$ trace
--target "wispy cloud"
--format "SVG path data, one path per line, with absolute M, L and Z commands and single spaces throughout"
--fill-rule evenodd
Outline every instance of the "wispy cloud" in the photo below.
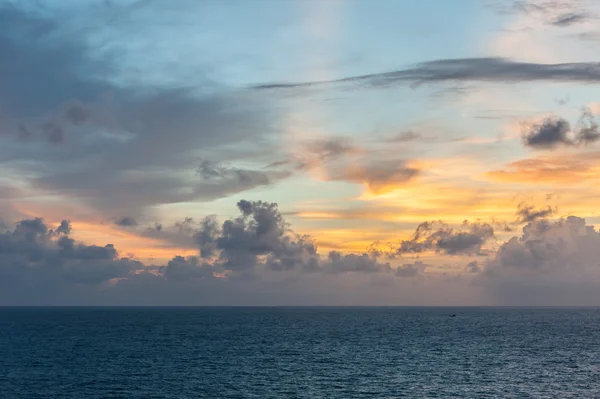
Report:
M 254 89 L 263 90 L 292 89 L 306 87 L 317 87 L 326 85 L 345 84 L 362 84 L 370 86 L 389 86 L 399 84 L 406 84 L 417 85 L 429 83 L 454 82 L 495 82 L 510 83 L 538 81 L 584 83 L 595 83 L 600 82 L 600 64 L 596 62 L 590 62 L 551 64 L 530 63 L 500 58 L 466 58 L 462 59 L 444 59 L 422 63 L 410 68 L 387 72 L 353 76 L 327 81 L 302 82 L 290 83 L 272 83 L 255 86 Z

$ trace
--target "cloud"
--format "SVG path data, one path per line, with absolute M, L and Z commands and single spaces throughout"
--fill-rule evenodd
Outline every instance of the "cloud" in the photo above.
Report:
M 574 143 L 572 139 L 568 135 L 570 132 L 570 125 L 566 120 L 558 118 L 558 119 L 547 118 L 540 123 L 534 124 L 528 131 L 523 134 L 523 141 L 526 146 L 537 148 L 553 148 L 561 144 L 566 145 L 573 145 Z
M 595 119 L 596 113 L 590 108 L 586 108 L 579 119 L 577 123 L 576 139 L 578 143 L 585 145 L 596 142 L 600 139 L 600 129 L 598 124 Z
M 422 134 L 414 132 L 415 131 L 406 131 L 397 134 L 391 137 L 384 141 L 391 143 L 402 142 L 408 142 L 420 140 L 424 138 Z
M 380 264 L 375 257 L 369 254 L 364 253 L 360 255 L 352 254 L 343 255 L 343 254 L 337 251 L 331 251 L 328 256 L 328 262 L 325 264 L 324 269 L 333 273 L 356 272 L 377 273 L 382 272 L 389 273 L 392 269 L 389 263 Z
M 524 1 L 516 1 L 506 8 L 506 3 L 500 3 L 497 9 L 503 13 L 510 13 L 523 14 L 537 18 L 549 25 L 557 27 L 568 27 L 586 22 L 591 19 L 595 18 L 591 11 L 578 7 L 578 2 L 567 1 L 561 0 L 557 1 L 553 0 L 549 1 L 526 0 Z
M 480 266 L 479 267 L 479 262 L 475 260 L 468 263 L 465 268 L 465 271 L 470 274 L 477 274 L 481 272 L 482 270 Z
M 215 268 L 208 264 L 201 262 L 198 257 L 187 257 L 177 256 L 170 260 L 167 265 L 158 269 L 158 270 L 167 281 L 189 281 L 189 280 L 206 278 L 210 279 L 214 278 Z
M 389 86 L 399 84 L 407 84 L 417 85 L 427 83 L 458 82 L 489 82 L 512 83 L 538 81 L 584 83 L 600 83 L 600 64 L 591 62 L 551 64 L 544 64 L 516 61 L 508 59 L 487 57 L 487 58 L 444 59 L 422 63 L 410 68 L 388 72 L 354 76 L 335 80 L 292 83 L 272 83 L 255 86 L 254 89 L 263 90 L 290 89 L 308 87 L 316 87 L 326 85 L 352 83 L 373 86 Z
M 271 184 L 274 181 L 289 177 L 290 172 L 284 171 L 269 171 L 265 172 L 241 168 L 225 166 L 205 160 L 203 160 L 197 169 L 197 173 L 204 181 L 223 184 L 221 183 L 228 181 L 236 183 L 241 186 L 249 188 Z
M 407 183 L 420 174 L 419 168 L 409 165 L 407 161 L 397 159 L 390 159 L 378 149 L 373 149 L 356 145 L 348 139 L 338 137 L 322 140 L 315 140 L 306 142 L 301 153 L 286 160 L 274 163 L 269 167 L 279 167 L 291 165 L 297 171 L 318 170 L 322 173 L 320 177 L 329 181 L 340 181 L 363 184 L 372 192 L 380 193 Z
M 596 179 L 598 175 L 596 169 L 590 159 L 579 156 L 559 156 L 555 157 L 539 157 L 515 161 L 510 163 L 503 169 L 488 172 L 487 176 L 493 180 L 504 182 L 514 182 L 526 184 L 546 184 L 553 183 L 578 184 L 584 181 L 588 181 L 592 179 Z
M 241 213 L 239 217 L 223 222 L 219 234 L 215 235 L 213 231 L 214 225 L 207 226 L 213 234 L 202 236 L 213 236 L 215 241 L 205 240 L 204 245 L 213 244 L 219 254 L 216 262 L 225 269 L 243 273 L 247 271 L 251 271 L 261 263 L 261 258 L 266 257 L 264 264 L 267 268 L 274 270 L 289 270 L 293 269 L 310 270 L 318 267 L 319 261 L 316 248 L 308 237 L 298 236 L 289 231 L 285 222 L 278 209 L 276 204 L 259 201 L 252 202 L 243 200 L 238 202 L 238 207 Z
M 417 176 L 421 172 L 418 168 L 407 166 L 405 162 L 400 160 L 384 160 L 380 161 L 368 161 L 363 165 L 357 164 L 348 166 L 344 168 L 334 169 L 329 172 L 329 179 L 336 181 L 343 181 L 359 183 L 364 183 L 372 192 L 379 193 L 406 184 Z
M 259 167 L 273 155 L 266 138 L 277 129 L 277 119 L 267 97 L 219 86 L 199 75 L 185 87 L 174 87 L 161 81 L 146 85 L 135 80 L 124 86 L 118 79 L 126 72 L 113 51 L 99 52 L 92 40 L 98 32 L 92 27 L 76 35 L 71 32 L 72 25 L 61 19 L 61 12 L 36 12 L 12 3 L 0 6 L 0 52 L 6 60 L 0 73 L 0 107 L 2 111 L 0 126 L 3 153 L 0 161 L 22 176 L 26 183 L 41 194 L 60 196 L 67 202 L 76 202 L 104 214 L 124 213 L 135 216 L 158 205 L 182 202 L 212 200 L 267 184 L 285 176 L 272 173 L 264 173 L 231 165 L 226 176 L 209 182 L 193 173 L 198 162 L 209 154 L 217 166 L 223 158 Z
M 600 234 L 591 225 L 587 225 L 585 219 L 573 216 L 555 221 L 536 220 L 526 225 L 520 237 L 513 237 L 504 243 L 488 263 L 477 282 L 484 285 L 490 294 L 496 296 L 495 300 L 508 304 L 583 304 L 598 303 L 599 297 L 596 287 L 600 280 L 600 265 L 598 261 L 600 254 Z
M 305 273 L 381 272 L 390 270 L 390 264 L 378 262 L 378 256 L 371 253 L 353 254 L 344 254 L 334 251 L 324 256 L 319 253 L 313 239 L 309 236 L 295 233 L 284 219 L 275 203 L 241 200 L 237 204 L 240 215 L 220 223 L 215 216 L 209 216 L 196 223 L 191 217 L 168 228 L 162 227 L 150 229 L 147 233 L 151 237 L 165 239 L 186 246 L 193 245 L 199 250 L 199 259 L 233 275 L 247 276 L 268 271 L 291 271 Z
M 529 223 L 534 221 L 538 219 L 541 219 L 552 216 L 554 214 L 554 210 L 550 207 L 539 209 L 535 209 L 534 205 L 527 205 L 522 203 L 518 205 L 518 209 L 516 213 L 517 217 L 517 223 Z
M 65 220 L 54 230 L 49 228 L 41 218 L 20 221 L 13 230 L 8 230 L 0 233 L 0 284 L 6 292 L 13 293 L 23 290 L 35 288 L 35 292 L 27 291 L 34 295 L 42 292 L 50 295 L 59 291 L 65 286 L 82 286 L 103 284 L 112 279 L 127 277 L 140 267 L 140 263 L 124 258 L 118 258 L 115 248 L 111 245 L 100 246 L 77 243 L 68 236 L 71 230 L 69 222 Z
M 552 25 L 557 26 L 564 27 L 569 26 L 583 22 L 588 21 L 588 15 L 580 13 L 566 13 L 560 15 L 551 22 Z
M 569 122 L 562 118 L 550 117 L 544 119 L 540 122 L 530 123 L 525 123 L 525 130 L 522 137 L 524 145 L 537 149 L 552 149 L 560 145 L 565 146 L 587 145 L 596 142 L 600 137 L 600 132 L 598 124 L 592 111 L 585 108 L 573 131 Z
M 377 139 L 377 141 L 389 144 L 404 143 L 416 142 L 425 143 L 434 143 L 455 142 L 465 139 L 463 138 L 447 138 L 435 136 L 427 136 L 420 133 L 408 130 L 385 138 Z
M 331 138 L 306 141 L 301 147 L 300 153 L 289 155 L 284 159 L 280 160 L 268 165 L 268 168 L 276 168 L 284 166 L 290 166 L 296 171 L 304 171 L 309 170 L 342 160 L 346 157 L 361 154 L 363 150 L 352 143 L 350 139 L 339 137 L 331 137 Z
M 420 261 L 416 261 L 415 263 L 411 264 L 404 264 L 396 268 L 395 273 L 396 277 L 402 277 L 409 278 L 416 277 L 420 275 L 424 272 L 428 265 L 427 265 Z
M 555 221 L 537 219 L 524 226 L 522 236 L 509 239 L 484 261 L 473 261 L 450 279 L 445 273 L 425 272 L 430 266 L 419 260 L 397 266 L 381 261 L 376 253 L 348 254 L 333 251 L 324 256 L 320 255 L 311 237 L 298 235 L 291 230 L 273 203 L 241 200 L 238 204 L 239 216 L 219 223 L 213 216 L 195 224 L 191 218 L 180 223 L 182 229 L 194 239 L 199 252 L 197 256 L 176 256 L 163 266 L 147 265 L 129 258 L 120 257 L 114 245 L 87 245 L 70 238 L 71 227 L 67 219 L 53 229 L 40 218 L 22 220 L 11 229 L 6 227 L 0 231 L 0 304 L 332 304 L 349 303 L 345 292 L 351 291 L 356 304 L 448 303 L 457 300 L 461 291 L 471 302 L 464 303 L 525 304 L 593 304 L 600 300 L 596 287 L 600 280 L 600 234 L 582 218 L 572 216 Z M 412 241 L 449 255 L 483 254 L 481 246 L 493 237 L 493 230 L 486 224 L 465 222 L 461 228 L 453 229 L 438 223 L 419 226 Z
M 399 254 L 416 253 L 431 251 L 442 253 L 449 255 L 481 255 L 485 254 L 482 248 L 485 243 L 494 238 L 494 230 L 491 224 L 478 222 L 472 223 L 465 221 L 459 229 L 451 227 L 441 222 L 422 222 L 417 228 L 411 239 L 402 241 L 396 252 Z
M 177 224 L 182 233 L 191 237 L 198 250 L 198 256 L 176 256 L 164 266 L 147 265 L 129 258 L 120 257 L 113 244 L 99 245 L 87 245 L 70 238 L 71 224 L 65 220 L 55 229 L 50 229 L 41 218 L 21 220 L 12 230 L 7 228 L 0 233 L 0 303 L 52 303 L 76 300 L 68 296 L 90 300 L 113 295 L 126 287 L 133 290 L 131 295 L 153 296 L 156 290 L 169 290 L 172 284 L 193 288 L 192 284 L 219 284 L 226 280 L 232 285 L 223 287 L 230 295 L 239 289 L 238 280 L 250 281 L 269 279 L 282 273 L 308 280 L 312 274 L 329 275 L 359 274 L 392 275 L 393 270 L 389 263 L 380 263 L 375 255 L 366 253 L 358 254 L 343 254 L 335 251 L 321 257 L 311 237 L 296 234 L 289 227 L 279 212 L 276 204 L 266 202 L 240 200 L 238 204 L 239 216 L 219 224 L 215 217 L 208 217 L 196 224 L 191 217 Z M 36 292 L 30 296 L 25 295 L 32 290 Z M 399 272 L 398 277 L 405 277 L 405 273 Z
M 138 225 L 138 224 L 135 218 L 129 216 L 125 216 L 116 220 L 115 219 L 115 224 L 119 226 L 126 227 L 133 227 Z
M 90 111 L 83 105 L 79 103 L 74 103 L 69 106 L 65 111 L 65 117 L 72 123 L 76 125 L 80 125 L 86 122 L 90 117 Z

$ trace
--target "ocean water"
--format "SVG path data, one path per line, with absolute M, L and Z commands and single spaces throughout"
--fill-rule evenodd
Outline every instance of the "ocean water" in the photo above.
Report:
M 600 398 L 600 309 L 415 308 L 0 308 L 0 398 L 345 398 Z

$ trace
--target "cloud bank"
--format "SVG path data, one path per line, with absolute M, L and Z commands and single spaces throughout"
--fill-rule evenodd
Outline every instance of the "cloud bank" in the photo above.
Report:
M 582 219 L 574 216 L 552 221 L 545 218 L 550 212 L 535 212 L 525 206 L 520 212 L 531 220 L 523 228 L 521 236 L 510 238 L 495 250 L 489 245 L 494 237 L 493 226 L 482 222 L 464 223 L 455 229 L 438 221 L 419 225 L 411 239 L 402 241 L 395 255 L 405 259 L 398 263 L 385 262 L 377 251 L 345 254 L 335 251 L 321 255 L 311 237 L 295 233 L 284 220 L 275 203 L 240 200 L 238 204 L 239 216 L 219 223 L 213 216 L 194 224 L 188 223 L 187 233 L 198 250 L 196 256 L 176 256 L 165 265 L 148 265 L 131 258 L 120 256 L 114 245 L 88 245 L 71 239 L 71 224 L 66 219 L 53 229 L 38 218 L 19 221 L 13 229 L 5 227 L 0 233 L 0 304 L 317 304 L 340 304 L 347 300 L 347 288 L 360 291 L 354 298 L 358 301 L 370 298 L 365 304 L 433 304 L 440 300 L 456 301 L 460 296 L 442 298 L 441 293 L 455 294 L 459 289 L 472 296 L 465 304 L 496 304 L 575 303 L 598 304 L 600 297 L 591 287 L 600 282 L 600 233 Z M 449 256 L 450 263 L 472 256 L 479 257 L 452 274 L 436 272 L 431 265 L 418 260 L 407 263 L 410 254 L 436 252 Z M 555 296 L 557 291 L 564 295 L 565 302 Z

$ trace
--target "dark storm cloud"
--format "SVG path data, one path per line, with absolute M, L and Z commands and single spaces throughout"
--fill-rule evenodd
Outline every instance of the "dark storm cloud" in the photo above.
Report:
M 407 83 L 415 85 L 427 83 L 456 82 L 492 82 L 511 83 L 537 81 L 587 83 L 600 83 L 600 63 L 594 62 L 565 63 L 557 64 L 543 64 L 515 61 L 502 58 L 466 58 L 464 59 L 445 59 L 421 63 L 414 67 L 395 71 L 362 75 L 327 81 L 264 84 L 254 87 L 259 90 L 288 89 L 334 84 L 354 83 L 372 86 L 388 86 Z
M 3 152 L 0 161 L 14 165 L 16 171 L 22 172 L 33 186 L 53 194 L 76 198 L 106 214 L 121 212 L 134 216 L 148 207 L 175 202 L 211 200 L 263 185 L 285 177 L 281 174 L 256 172 L 232 166 L 225 177 L 208 182 L 193 173 L 203 155 L 209 154 L 216 163 L 226 157 L 232 162 L 241 159 L 252 163 L 252 153 L 265 158 L 270 151 L 263 138 L 274 130 L 270 108 L 265 100 L 241 91 L 223 90 L 203 90 L 204 81 L 200 74 L 195 85 L 189 88 L 151 87 L 140 85 L 126 87 L 112 83 L 122 72 L 111 52 L 100 57 L 96 49 L 89 47 L 85 31 L 73 36 L 62 20 L 18 8 L 18 3 L 0 5 L 0 51 L 3 61 L 0 71 L 0 107 L 6 115 L 0 122 L 0 131 L 12 132 L 13 141 L 1 136 Z M 238 148 L 235 157 L 231 156 L 232 144 Z M 42 141 L 52 145 L 44 147 Z
M 594 143 L 600 139 L 600 129 L 595 117 L 590 110 L 584 109 L 574 129 L 569 122 L 562 118 L 552 117 L 545 118 L 540 122 L 532 124 L 525 129 L 522 136 L 524 145 L 536 149 L 552 149 L 561 146 L 583 146 Z
M 397 251 L 398 254 L 415 253 L 419 253 L 427 251 L 433 251 L 443 253 L 449 255 L 483 255 L 482 247 L 485 243 L 494 238 L 494 230 L 491 224 L 478 222 L 472 223 L 465 221 L 459 229 L 451 227 L 441 222 L 425 222 L 419 225 L 416 230 L 411 239 L 402 241 Z

